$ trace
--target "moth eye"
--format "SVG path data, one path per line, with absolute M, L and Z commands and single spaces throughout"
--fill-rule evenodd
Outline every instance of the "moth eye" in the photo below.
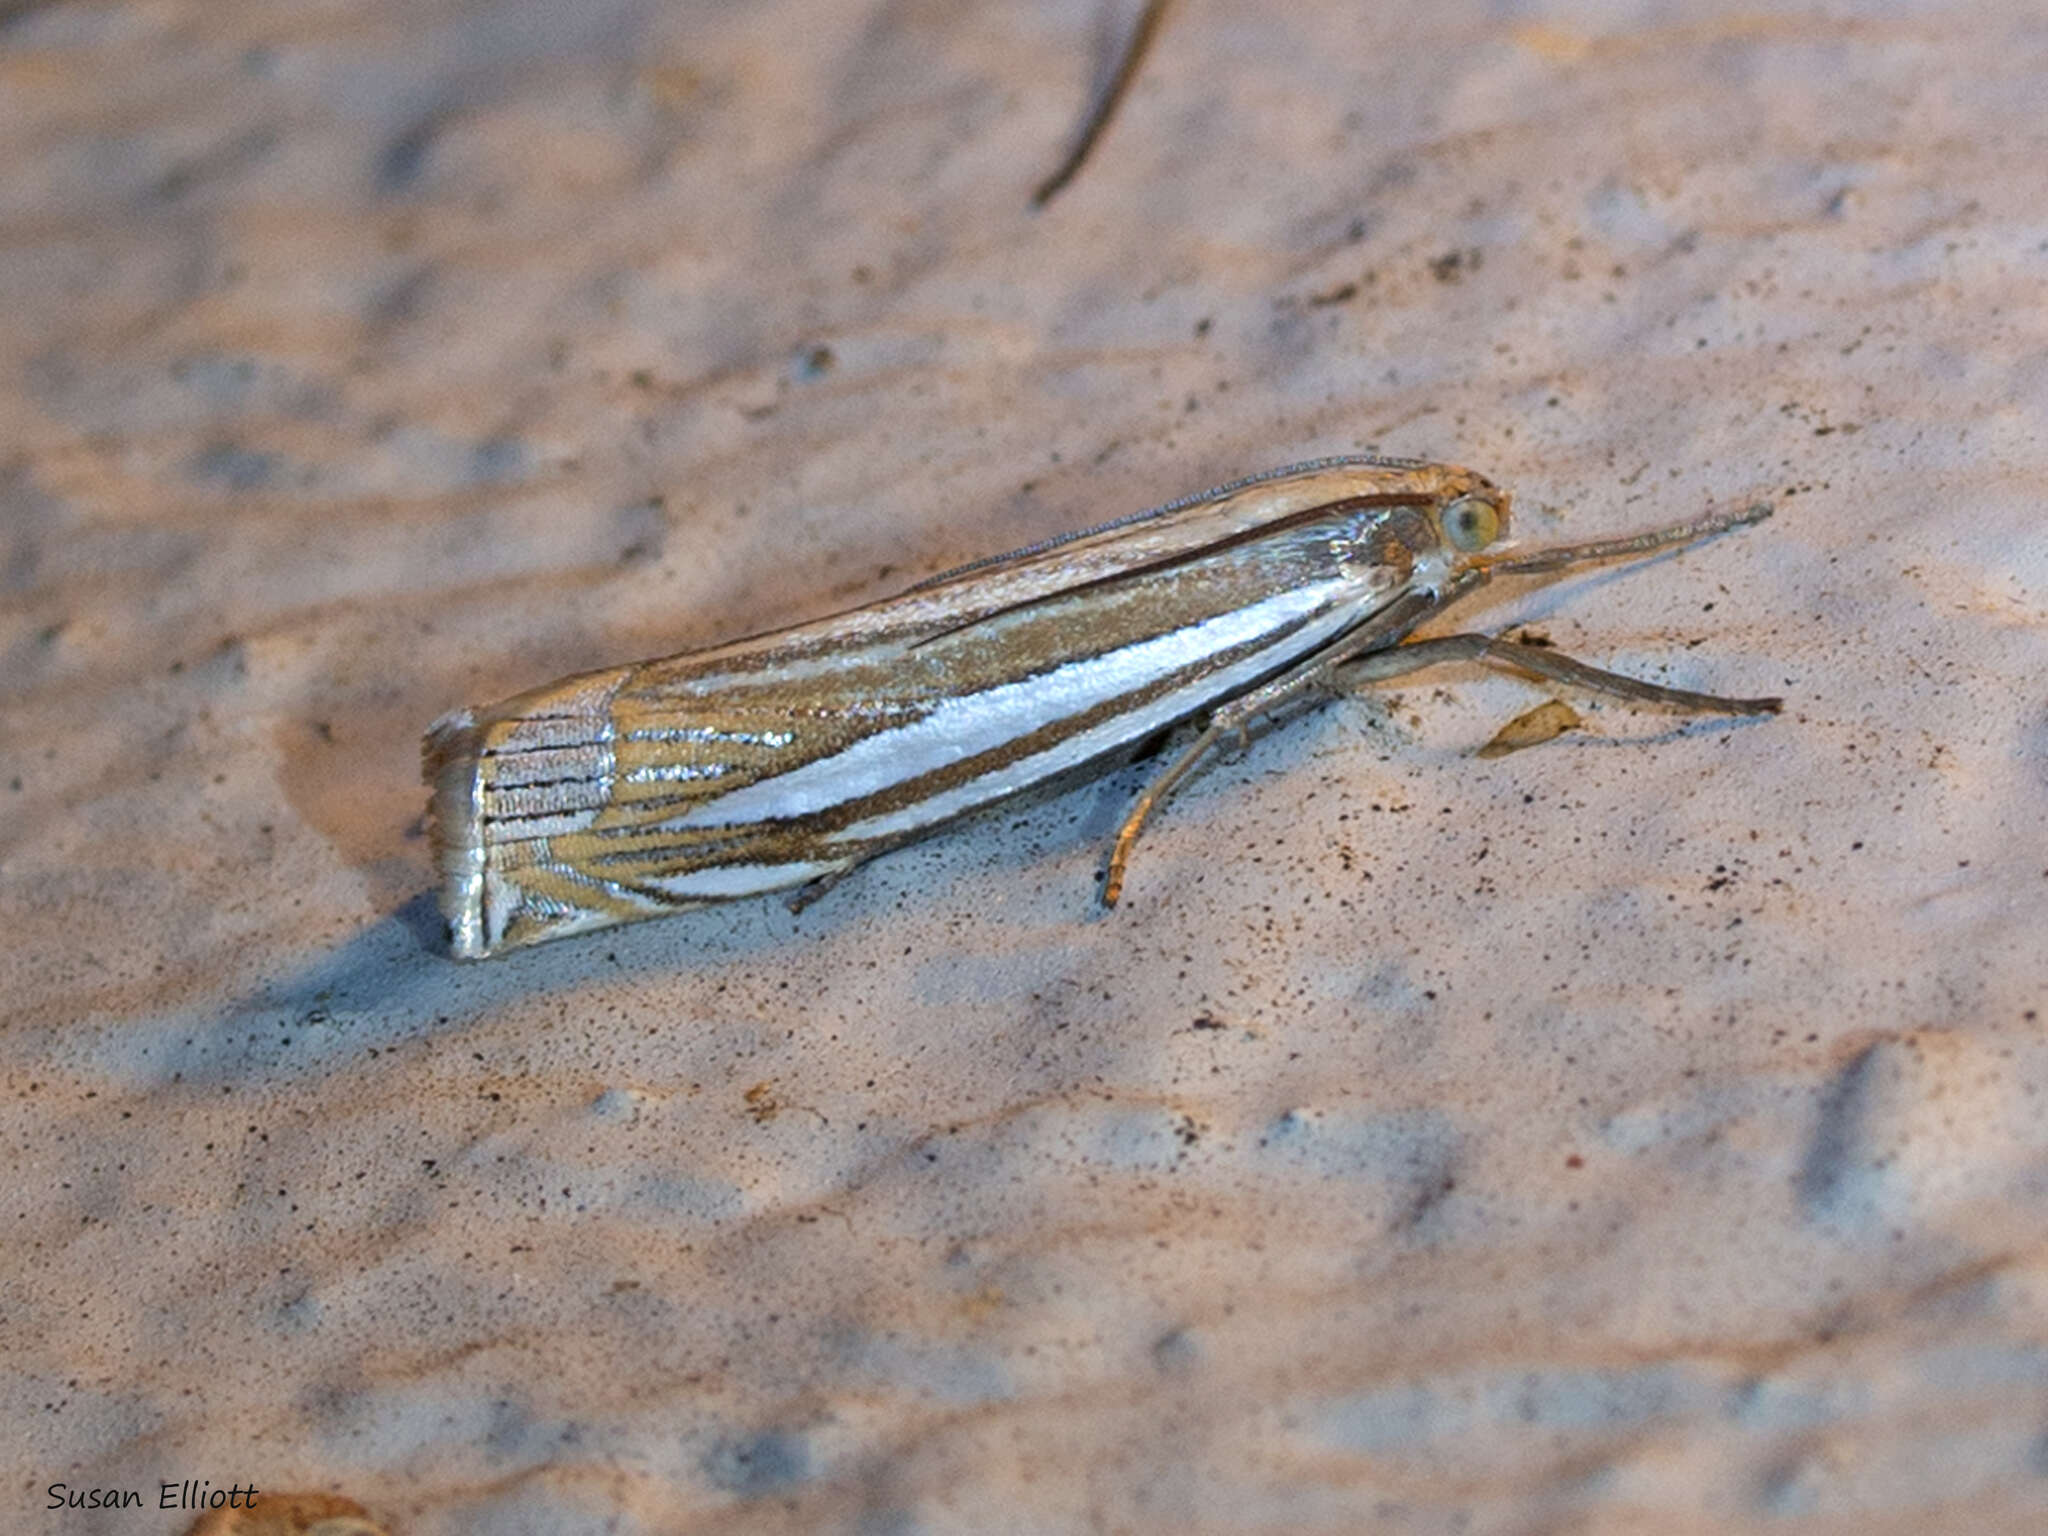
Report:
M 1496 507 L 1485 499 L 1467 496 L 1453 502 L 1443 511 L 1442 522 L 1445 532 L 1453 544 L 1462 551 L 1470 553 L 1483 549 L 1500 535 L 1500 519 Z

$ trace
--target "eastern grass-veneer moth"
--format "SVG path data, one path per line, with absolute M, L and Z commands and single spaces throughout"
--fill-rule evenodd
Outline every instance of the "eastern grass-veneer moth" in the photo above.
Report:
M 1457 660 L 1497 666 L 1568 685 L 1698 712 L 1773 713 L 1780 700 L 1725 698 L 1638 682 L 1539 648 L 1473 633 L 1409 640 L 1420 622 L 1500 574 L 1542 572 L 1670 548 L 1769 516 L 1767 504 L 1619 539 L 1515 552 L 1505 547 L 1510 495 L 1471 470 L 1419 461 L 1355 456 L 1285 468 L 957 570 L 867 607 L 709 649 L 582 674 L 435 723 L 424 742 L 434 838 L 453 955 L 467 959 L 681 909 L 795 886 L 814 893 L 864 861 L 979 808 L 1130 749 L 1171 724 L 1206 716 L 1198 735 L 1140 796 L 1111 852 L 1103 900 L 1118 900 L 1133 842 L 1152 807 L 1215 745 L 1274 708 L 1315 693 Z

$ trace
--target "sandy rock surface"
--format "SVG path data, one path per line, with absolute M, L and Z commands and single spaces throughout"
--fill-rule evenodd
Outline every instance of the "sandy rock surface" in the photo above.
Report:
M 2048 303 L 2048 23 L 2028 4 L 1286 6 L 1182 0 L 1090 164 L 1041 212 L 1028 197 L 1070 138 L 1132 5 L 14 1 L 0 24 L 0 1146 L 1 1526 L 59 1533 L 183 1532 L 156 1485 L 194 1479 L 354 1499 L 396 1536 L 613 1531 L 2021 1532 L 2048 1523 Z M 430 719 L 570 671 L 693 647 L 874 598 L 942 568 L 1288 461 L 1371 447 L 1474 465 L 1516 489 L 1522 536 L 1579 539 L 1768 498 L 1776 519 L 1675 559 L 1488 594 L 1460 623 L 1534 629 L 1574 656 L 1684 687 L 1786 696 L 1779 719 L 1694 722 L 1580 696 L 1578 730 L 1497 759 L 1475 751 L 1551 689 L 1458 668 L 1293 719 L 1189 783 L 1155 822 L 1113 917 L 1094 904 L 1104 849 L 1144 765 L 886 858 L 798 916 L 762 899 L 460 967 L 436 937 L 416 751 Z M 57 1484 L 146 1491 L 147 1510 L 46 1510 Z

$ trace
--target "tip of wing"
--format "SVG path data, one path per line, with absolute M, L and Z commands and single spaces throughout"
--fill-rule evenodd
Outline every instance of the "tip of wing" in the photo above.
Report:
M 491 953 L 484 912 L 486 859 L 479 816 L 478 752 L 482 735 L 472 711 L 460 710 L 441 717 L 429 728 L 422 745 L 423 778 L 431 789 L 429 833 L 440 884 L 440 907 L 446 922 L 451 954 L 458 959 L 480 959 Z

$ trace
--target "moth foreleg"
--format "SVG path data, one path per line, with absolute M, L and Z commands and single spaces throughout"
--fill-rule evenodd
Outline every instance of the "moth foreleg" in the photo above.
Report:
M 1747 714 L 1777 713 L 1782 706 L 1781 698 L 1733 698 L 1662 686 L 1597 668 L 1550 650 L 1470 632 L 1412 642 L 1352 659 L 1343 665 L 1342 676 L 1351 683 L 1383 681 L 1431 666 L 1455 662 L 1471 662 L 1536 676 L 1600 693 L 1702 713 Z

